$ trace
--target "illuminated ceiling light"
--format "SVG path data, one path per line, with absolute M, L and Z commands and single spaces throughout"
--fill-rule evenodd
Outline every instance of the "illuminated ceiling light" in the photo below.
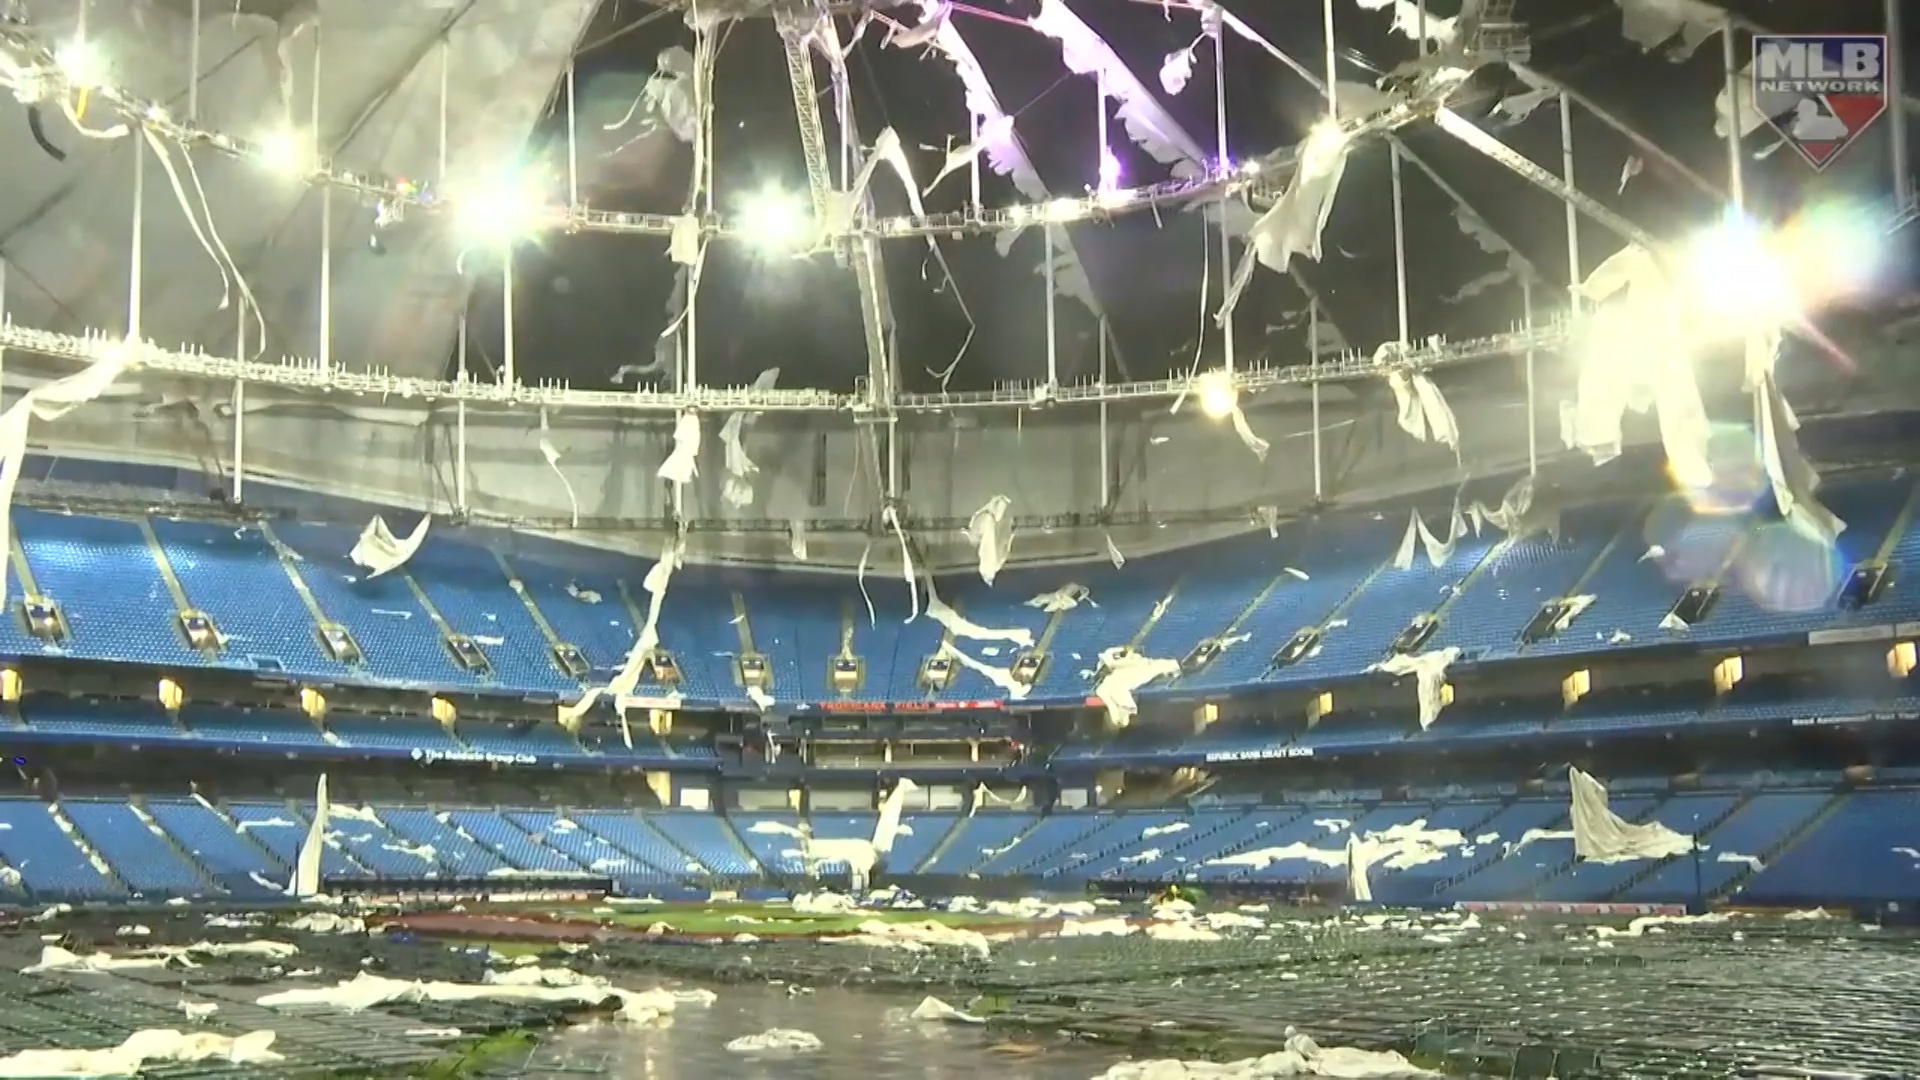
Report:
M 451 201 L 454 212 L 454 223 L 464 241 L 475 245 L 507 247 L 525 238 L 535 231 L 540 222 L 543 194 L 537 179 L 520 169 L 513 167 L 474 185 L 458 189 Z
M 287 127 L 274 130 L 262 139 L 259 148 L 261 162 L 275 173 L 290 177 L 297 177 L 312 171 L 316 165 L 317 157 L 311 137 L 291 127 Z
M 1195 389 L 1202 412 L 1211 419 L 1221 420 L 1233 414 L 1238 405 L 1238 391 L 1231 373 L 1223 369 L 1214 369 L 1198 377 L 1195 382 Z
M 1701 307 L 1701 312 L 1727 332 L 1740 333 L 1779 325 L 1791 318 L 1797 307 L 1792 271 L 1760 228 L 1744 216 L 1732 216 L 1698 236 L 1686 248 L 1684 287 Z
M 1044 205 L 1041 212 L 1044 219 L 1051 223 L 1069 223 L 1079 220 L 1084 214 L 1083 205 L 1076 199 L 1058 199 Z
M 811 242 L 815 231 L 808 204 L 796 195 L 768 188 L 745 203 L 737 223 L 744 241 L 760 253 L 768 255 L 792 254 L 801 251 Z
M 1314 151 L 1326 153 L 1337 149 L 1348 142 L 1349 136 L 1341 124 L 1329 117 L 1323 117 L 1310 128 L 1302 156 Z
M 105 72 L 104 60 L 99 50 L 90 42 L 76 38 L 60 47 L 55 54 L 55 62 L 61 74 L 71 85 L 82 88 L 88 88 L 102 85 Z

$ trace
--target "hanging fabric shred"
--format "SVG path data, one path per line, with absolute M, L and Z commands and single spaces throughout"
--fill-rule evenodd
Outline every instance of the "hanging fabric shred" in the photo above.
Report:
M 918 218 L 926 214 L 920 190 L 913 175 L 910 161 L 896 132 L 890 127 L 881 131 L 849 191 L 829 193 L 827 218 L 817 243 L 825 245 L 831 237 L 851 231 L 857 213 L 870 206 L 868 196 L 872 178 L 880 165 L 885 164 L 893 171 L 905 191 L 911 213 Z M 940 382 L 942 388 L 970 347 L 978 328 L 936 238 L 930 235 L 925 238 L 931 256 L 946 276 L 951 295 L 968 325 L 967 331 L 954 357 L 943 370 L 928 369 Z M 828 50 L 835 72 L 835 95 L 848 93 L 844 73 L 837 51 Z M 1071 269 L 1078 271 L 1078 260 L 1068 259 Z M 831 21 L 820 24 L 824 30 L 832 30 Z M 885 321 L 890 325 L 893 318 L 888 310 Z
M 1322 236 L 1341 183 L 1350 151 L 1349 139 L 1337 126 L 1323 125 L 1316 127 L 1303 146 L 1292 184 L 1250 231 L 1251 247 L 1243 256 L 1215 322 L 1224 325 L 1250 281 L 1257 264 L 1278 272 L 1287 273 L 1296 254 L 1320 261 Z
M 1163 90 L 1168 94 L 1177 96 L 1186 88 L 1193 74 L 1195 59 L 1195 49 L 1198 44 L 1199 38 L 1187 47 L 1167 54 L 1159 71 L 1159 80 Z
M 806 561 L 809 553 L 809 544 L 808 528 L 806 520 L 797 518 L 789 521 L 789 549 L 792 557 L 798 561 Z
M 899 547 L 903 579 L 909 590 L 911 606 L 910 614 L 905 622 L 911 622 L 920 615 L 921 607 L 918 582 L 919 576 L 912 554 L 911 545 L 904 531 L 896 507 L 888 506 L 882 509 L 882 522 L 894 535 Z
M 889 33 L 883 44 L 888 47 L 907 48 L 936 45 L 937 40 L 948 28 L 952 5 L 943 2 L 922 4 L 923 21 L 910 29 L 896 30 Z
M 1452 211 L 1453 218 L 1462 233 L 1475 241 L 1483 252 L 1502 257 L 1506 264 L 1504 268 L 1485 274 L 1464 286 L 1449 298 L 1448 302 L 1455 303 L 1475 295 L 1487 288 L 1533 274 L 1532 268 L 1524 256 L 1514 248 L 1482 217 L 1463 201 L 1456 201 Z
M 943 600 L 936 591 L 933 580 L 930 575 L 926 581 L 926 613 L 930 619 L 944 628 L 951 637 L 990 642 L 1005 642 L 1023 648 L 1032 648 L 1035 640 L 1031 631 L 1025 628 L 1012 628 L 1000 629 L 984 627 L 967 619 Z
M 1407 527 L 1392 559 L 1392 565 L 1395 569 L 1404 571 L 1412 568 L 1415 560 L 1420 533 L 1424 529 L 1417 509 L 1412 509 Z
M 964 653 L 951 642 L 942 642 L 938 653 L 988 680 L 1007 694 L 1009 698 L 1017 700 L 1025 698 L 1031 691 L 1031 687 L 1018 680 L 1009 668 L 992 665 Z
M 1205 174 L 1208 155 L 1170 116 L 1108 44 L 1060 0 L 1041 0 L 1040 13 L 1028 22 L 1037 31 L 1059 42 L 1065 66 L 1078 75 L 1095 76 L 1097 85 L 1117 103 L 1117 114 L 1129 138 L 1158 162 L 1169 167 L 1177 179 L 1195 179 Z
M 1655 820 L 1640 824 L 1627 822 L 1610 809 L 1607 789 L 1596 778 L 1571 765 L 1568 772 L 1570 787 L 1570 813 L 1576 857 L 1584 861 L 1599 863 L 1665 859 L 1693 852 L 1696 841 Z
M 866 585 L 866 577 L 871 554 L 872 545 L 870 541 L 864 547 L 856 568 L 856 583 L 869 615 L 870 627 L 877 627 L 877 611 Z
M 570 507 L 571 523 L 573 527 L 578 528 L 580 515 L 575 491 L 569 479 L 560 467 L 561 453 L 551 440 L 548 413 L 543 407 L 539 414 L 539 433 L 537 445 L 548 466 L 563 487 Z
M 405 540 L 397 539 L 381 516 L 375 515 L 363 530 L 348 556 L 352 562 L 368 570 L 367 579 L 377 578 L 398 568 L 410 560 L 423 544 L 432 520 L 431 514 L 423 516 Z
M 952 64 L 964 88 L 967 107 L 979 132 L 978 147 L 970 147 L 966 161 L 981 153 L 988 170 L 1009 178 L 1018 193 L 1037 205 L 1054 198 L 1029 158 L 1016 133 L 1012 117 L 1004 111 L 980 63 L 956 28 L 943 19 L 929 44 Z M 1083 303 L 1097 319 L 1104 319 L 1104 312 L 1090 287 L 1083 293 L 1062 291 L 1060 283 L 1089 280 L 1068 229 L 1061 229 L 1056 247 L 1056 269 L 1071 265 L 1071 272 L 1056 274 L 1056 290 Z M 1022 231 L 1006 229 L 995 236 L 996 251 L 1002 258 L 1008 256 Z M 942 7 L 937 0 L 915 0 L 927 21 Z
M 1629 155 L 1623 164 L 1617 186 L 1617 194 L 1623 194 L 1630 181 L 1644 171 L 1645 163 L 1638 155 Z
M 294 873 L 288 885 L 287 892 L 291 897 L 302 898 L 315 896 L 321 893 L 321 870 L 330 815 L 330 806 L 327 774 L 323 772 L 318 779 L 316 787 L 316 803 L 308 832 L 297 854 Z
M 1829 547 L 1846 528 L 1846 524 L 1818 500 L 1816 492 L 1821 478 L 1799 447 L 1796 432 L 1797 422 L 1783 394 L 1770 374 L 1763 377 L 1755 394 L 1756 416 L 1765 467 L 1781 516 L 1798 532 Z
M 1052 267 L 1053 289 L 1056 295 L 1076 300 L 1091 310 L 1096 310 L 1091 281 L 1078 257 L 1065 240 L 1067 230 L 1063 225 L 1049 224 L 1043 227 L 1052 239 Z M 1047 265 L 1044 259 L 1034 269 L 1035 276 L 1046 277 Z
M 1727 24 L 1729 17 L 1724 10 L 1702 0 L 1615 0 L 1623 14 L 1622 35 L 1648 52 L 1676 38 L 1667 54 L 1668 59 L 1678 62 L 1689 59 L 1698 48 Z
M 676 421 L 673 437 L 673 450 L 656 472 L 659 478 L 681 486 L 690 483 L 697 474 L 697 462 L 701 440 L 701 422 L 696 410 L 689 409 L 682 412 Z
M 1638 245 L 1629 245 L 1596 268 L 1575 291 L 1596 307 L 1589 316 L 1587 345 L 1580 359 L 1575 403 L 1566 437 L 1599 465 L 1619 456 L 1623 444 L 1622 423 L 1625 412 L 1656 411 L 1662 442 L 1675 478 L 1684 485 L 1702 488 L 1713 481 L 1707 453 L 1711 433 L 1703 401 L 1683 341 L 1681 304 L 1657 258 Z
M 1139 711 L 1135 692 L 1157 679 L 1178 676 L 1181 670 L 1179 660 L 1148 657 L 1125 645 L 1108 648 L 1101 653 L 1093 695 L 1105 707 L 1109 723 L 1116 728 L 1125 728 Z
M 650 121 L 649 130 L 656 126 L 664 126 L 680 142 L 691 145 L 696 141 L 700 122 L 696 105 L 696 91 L 693 55 L 682 46 L 672 46 L 658 54 L 655 72 L 643 86 L 640 103 Z
M 982 67 L 962 37 L 943 17 L 930 44 L 952 63 L 962 83 L 968 108 L 977 121 L 986 163 L 993 173 L 1009 177 L 1018 193 L 1037 204 L 1053 197 L 1016 137 L 1013 118 L 1003 110 Z M 944 8 L 935 0 L 917 0 L 925 18 L 932 19 L 934 12 Z M 1014 232 L 1003 232 L 997 244 L 1002 255 L 1010 248 Z
M 720 431 L 724 454 L 723 458 L 726 475 L 722 487 L 722 498 L 729 505 L 736 508 L 744 508 L 752 505 L 754 494 L 751 477 L 758 472 L 758 467 L 747 454 L 741 441 L 741 429 L 745 422 L 745 413 L 733 413 L 724 421 Z
M 671 578 L 684 558 L 685 542 L 683 537 L 676 536 L 665 541 L 659 560 L 651 567 L 643 580 L 643 589 L 650 594 L 645 620 L 636 633 L 636 638 L 620 669 L 606 685 L 588 688 L 576 703 L 558 706 L 558 722 L 570 731 L 577 730 L 585 713 L 603 697 L 612 697 L 616 707 L 624 714 L 625 700 L 631 698 L 652 661 L 660 643 L 658 626 Z
M 720 430 L 726 476 L 723 484 L 722 497 L 732 507 L 743 508 L 751 505 L 754 497 L 752 477 L 760 471 L 745 450 L 742 440 L 744 429 L 757 419 L 758 413 L 736 412 L 728 416 Z M 762 371 L 754 380 L 752 388 L 757 391 L 771 390 L 776 383 L 781 370 L 776 367 Z
M 1342 122 L 1357 122 L 1385 111 L 1393 106 L 1399 99 L 1392 93 L 1369 84 L 1341 80 L 1336 82 L 1334 95 L 1336 115 Z
M 1420 725 L 1423 731 L 1432 725 L 1446 705 L 1446 674 L 1449 667 L 1460 656 L 1460 649 L 1455 646 L 1422 654 L 1396 654 L 1381 662 L 1371 665 L 1369 669 L 1396 677 L 1415 676 Z
M 650 655 L 659 645 L 658 624 L 671 579 L 682 563 L 685 543 L 683 538 L 675 537 L 664 546 L 660 557 L 643 578 L 643 589 L 650 594 L 646 618 L 636 637 L 636 647 L 643 648 Z M 632 686 L 618 688 L 618 694 L 631 694 Z
M 1049 592 L 1039 594 L 1025 601 L 1025 606 L 1035 608 L 1050 615 L 1071 610 L 1083 602 L 1091 603 L 1089 590 L 1086 586 L 1069 582 Z
M 1271 540 L 1279 537 L 1279 526 L 1281 518 L 1279 507 L 1275 505 L 1260 505 L 1256 510 L 1260 523 L 1264 525 Z
M 1533 474 L 1528 474 L 1515 483 L 1505 494 L 1498 508 L 1488 508 L 1484 502 L 1475 501 L 1470 512 L 1474 522 L 1474 532 L 1478 536 L 1482 520 L 1509 535 L 1518 532 L 1533 503 L 1535 494 L 1535 480 Z
M 991 587 L 998 572 L 1006 563 L 1011 543 L 1011 533 L 1003 533 L 1004 519 L 1012 501 L 1004 495 L 996 495 L 970 517 L 964 533 L 976 549 L 978 570 L 984 582 Z
M 1112 537 L 1110 533 L 1103 533 L 1108 558 L 1115 569 L 1120 569 L 1124 567 L 1127 561 L 1125 556 Z
M 1715 135 L 1723 139 L 1727 137 L 1730 130 L 1737 121 L 1739 136 L 1743 139 L 1768 125 L 1772 117 L 1761 111 L 1756 95 L 1749 91 L 1740 95 L 1738 120 L 1732 115 L 1732 107 L 1727 90 L 1723 87 L 1717 94 L 1714 105 L 1715 115 Z M 1738 76 L 1742 87 L 1753 87 L 1753 66 L 1750 62 Z M 1781 110 L 1781 114 L 1793 108 L 1790 104 Z M 1791 102 L 1791 98 L 1782 97 L 1778 100 Z
M 1350 832 L 1348 836 L 1345 852 L 1349 895 L 1348 900 L 1354 903 L 1369 903 L 1373 900 L 1368 873 L 1368 864 L 1361 850 L 1359 838 Z
M 137 369 L 139 349 L 130 343 L 114 343 L 102 349 L 101 355 L 85 368 L 56 381 L 27 391 L 0 416 L 0 554 L 11 550 L 11 511 L 14 495 L 25 460 L 32 421 L 37 418 L 48 422 L 60 419 L 78 407 L 103 395 L 121 375 Z M 0 602 L 4 602 L 10 560 L 0 556 Z
M 923 196 L 930 193 L 946 178 L 968 169 L 972 162 L 992 147 L 1010 142 L 1014 135 L 1013 118 L 1003 114 L 994 116 L 982 123 L 978 136 L 972 141 L 955 149 L 949 149 L 941 168 L 922 190 Z
M 1442 298 L 1442 302 L 1449 305 L 1455 305 L 1476 297 L 1496 287 L 1507 284 L 1515 280 L 1515 272 L 1506 268 L 1499 268 L 1485 273 L 1468 281 L 1458 289 Z
M 857 209 L 865 198 L 880 165 L 885 164 L 894 172 L 905 190 L 911 212 L 916 216 L 924 216 L 920 189 L 913 177 L 911 167 L 898 134 L 890 126 L 880 133 L 849 190 L 834 193 L 827 221 L 823 223 L 820 231 L 823 239 L 843 234 L 851 230 Z
M 1452 44 L 1458 35 L 1458 20 L 1454 18 L 1442 18 L 1432 13 L 1423 11 L 1424 5 L 1413 0 L 1357 0 L 1357 5 L 1364 10 L 1378 11 L 1392 9 L 1393 21 L 1390 30 L 1411 41 L 1421 41 L 1423 34 L 1425 40 L 1442 46 Z
M 1554 88 L 1529 80 L 1522 74 L 1522 80 L 1529 85 L 1527 89 L 1506 96 L 1496 103 L 1491 116 L 1501 127 L 1512 127 L 1527 120 L 1544 104 L 1558 100 L 1558 92 Z
M 1443 567 L 1452 557 L 1458 542 L 1466 533 L 1467 525 L 1460 503 L 1457 498 L 1449 520 L 1448 533 L 1444 539 L 1435 536 L 1425 523 L 1417 508 L 1411 510 L 1408 524 L 1392 561 L 1393 568 L 1400 570 L 1410 570 L 1415 562 L 1417 549 L 1423 550 L 1430 564 L 1436 568 Z
M 693 267 L 700 259 L 702 235 L 700 219 L 691 213 L 674 217 L 670 230 L 668 252 L 671 261 L 680 266 Z
M 1431 565 L 1437 568 L 1444 566 L 1451 558 L 1459 540 L 1465 535 L 1467 528 L 1460 501 L 1456 498 L 1449 520 L 1448 533 L 1444 540 L 1435 536 L 1416 512 L 1414 518 L 1419 541 Z
M 1229 419 L 1234 431 L 1246 447 L 1261 461 L 1265 461 L 1270 448 L 1270 442 L 1254 433 L 1243 410 L 1237 402 L 1230 412 Z
M 1454 413 L 1440 390 L 1426 374 L 1394 370 L 1387 373 L 1386 379 L 1395 399 L 1398 425 L 1418 441 L 1432 441 L 1448 447 L 1459 456 L 1459 431 Z M 1387 362 L 1402 348 L 1396 341 L 1382 345 L 1373 358 L 1376 364 Z

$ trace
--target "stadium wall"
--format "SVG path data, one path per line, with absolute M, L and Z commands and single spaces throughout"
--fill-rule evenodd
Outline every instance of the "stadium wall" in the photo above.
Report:
M 1315 503 L 1311 409 L 1304 391 L 1273 395 L 1248 408 L 1252 427 L 1273 445 L 1263 463 L 1235 438 L 1231 426 L 1185 410 L 1111 406 L 1107 434 L 1113 517 L 1127 524 L 1107 530 L 1078 527 L 1102 516 L 1100 432 L 1092 406 L 916 415 L 901 419 L 900 474 L 910 516 L 945 523 L 915 530 L 928 558 L 940 564 L 966 564 L 972 555 L 959 526 L 994 495 L 1007 495 L 1013 515 L 1052 518 L 1023 525 L 1014 549 L 1018 561 L 1105 554 L 1104 530 L 1130 555 L 1256 527 L 1260 505 L 1291 511 Z M 538 411 L 468 408 L 465 423 L 468 506 L 476 513 L 592 545 L 654 552 L 671 510 L 669 487 L 654 474 L 671 447 L 671 420 L 631 414 L 553 414 L 549 433 L 585 520 L 580 532 L 563 528 L 570 514 L 567 492 L 541 454 Z M 368 503 L 445 513 L 454 505 L 458 411 L 449 405 L 314 397 L 255 385 L 247 390 L 244 469 L 258 500 L 262 482 Z M 744 437 L 745 448 L 760 468 L 752 505 L 735 508 L 720 497 L 724 476 L 717 418 L 709 418 L 688 514 L 714 526 L 696 531 L 696 555 L 771 561 L 788 557 L 787 523 L 800 518 L 817 524 L 808 559 L 816 565 L 853 565 L 867 546 L 866 535 L 830 523 L 869 520 L 876 514 L 875 451 L 867 431 L 848 416 L 764 414 Z M 1321 409 L 1323 483 L 1328 503 L 1362 504 L 1524 469 L 1528 456 L 1525 400 L 1455 380 L 1447 386 L 1463 437 L 1463 458 L 1400 431 L 1384 384 L 1364 381 L 1326 388 Z M 210 476 L 231 471 L 234 443 L 230 387 L 170 381 L 120 385 L 110 396 L 31 432 L 36 449 L 46 454 L 197 469 Z M 1845 415 L 1920 406 L 1920 390 L 1862 379 L 1836 388 L 1829 374 L 1824 396 L 1800 394 L 1804 415 Z M 1536 415 L 1542 460 L 1560 453 L 1558 403 L 1564 392 L 1542 382 Z M 1649 444 L 1658 431 L 1649 418 L 1629 420 L 1628 441 Z M 1743 398 L 1711 397 L 1715 414 L 1742 420 Z M 26 382 L 24 359 L 7 373 Z
M 957 526 L 997 494 L 1012 499 L 1012 515 L 1058 517 L 1046 530 L 1024 530 L 1016 544 L 1019 559 L 1105 552 L 1100 533 L 1074 529 L 1071 517 L 1102 514 L 1100 430 L 1091 406 L 908 417 L 900 423 L 900 466 L 904 500 L 913 518 L 952 521 L 945 539 L 920 531 L 932 557 L 966 558 Z M 1225 424 L 1206 419 L 1192 405 L 1173 416 L 1162 401 L 1147 409 L 1112 407 L 1107 432 L 1113 515 L 1138 519 L 1141 527 L 1114 530 L 1115 540 L 1130 552 L 1251 528 L 1263 504 L 1291 510 L 1314 501 L 1310 408 L 1303 393 L 1249 410 L 1253 427 L 1273 445 L 1264 463 L 1256 459 Z M 454 502 L 458 418 L 452 406 L 383 402 L 338 403 L 252 386 L 247 393 L 244 468 L 248 478 L 371 503 L 445 512 Z M 727 556 L 786 556 L 785 522 L 867 519 L 877 512 L 873 443 L 849 417 L 765 415 L 745 434 L 745 447 L 760 469 L 751 506 L 734 508 L 720 496 L 724 475 L 716 419 L 707 423 L 699 476 L 689 492 L 691 517 L 768 529 L 762 536 L 696 537 L 698 544 Z M 127 387 L 57 422 L 33 426 L 32 443 L 39 453 L 203 470 L 231 470 L 234 444 L 230 391 L 169 382 L 144 388 Z M 654 472 L 671 449 L 671 420 L 588 414 L 551 415 L 549 432 L 584 519 L 617 519 L 622 540 L 654 549 L 639 523 L 667 520 L 671 494 Z M 1458 476 L 1451 452 L 1410 439 L 1394 422 L 1390 397 L 1331 388 L 1322 402 L 1324 484 L 1330 500 L 1364 501 L 1450 483 Z M 467 504 L 480 515 L 557 522 L 571 516 L 566 493 L 539 451 L 538 412 L 475 409 L 466 414 Z M 1467 471 L 1478 476 L 1523 467 L 1527 456 L 1524 403 L 1460 403 L 1461 427 L 1477 433 L 1468 445 Z M 857 562 L 865 539 L 832 537 L 822 528 L 811 544 L 815 562 Z M 1151 526 L 1194 517 L 1173 534 Z

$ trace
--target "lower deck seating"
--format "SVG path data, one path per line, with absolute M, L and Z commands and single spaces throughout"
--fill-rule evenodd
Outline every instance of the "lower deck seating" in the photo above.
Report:
M 1920 791 L 1896 788 L 1668 791 L 1622 781 L 1611 807 L 1627 819 L 1659 822 L 1697 839 L 1697 853 L 1600 865 L 1575 859 L 1564 795 L 1501 796 L 1487 792 L 1394 801 L 1375 793 L 1335 793 L 1333 802 L 1266 807 L 908 815 L 886 872 L 890 875 L 1006 876 L 1049 881 L 1049 890 L 1081 881 L 1192 882 L 1238 888 L 1307 886 L 1343 888 L 1348 840 L 1417 835 L 1418 856 L 1379 863 L 1368 874 L 1376 900 L 1390 905 L 1525 900 L 1831 905 L 1920 901 Z M 625 807 L 560 809 L 335 804 L 328 828 L 321 875 L 331 881 L 564 874 L 603 874 L 629 895 L 770 877 L 790 880 L 804 874 L 797 815 L 640 811 Z M 292 801 L 238 800 L 223 804 L 163 796 L 134 803 L 112 798 L 0 799 L 0 898 L 26 902 L 149 902 L 176 897 L 262 899 L 281 892 L 308 831 L 308 811 Z M 805 821 L 813 836 L 827 840 L 870 835 L 873 813 L 822 813 Z

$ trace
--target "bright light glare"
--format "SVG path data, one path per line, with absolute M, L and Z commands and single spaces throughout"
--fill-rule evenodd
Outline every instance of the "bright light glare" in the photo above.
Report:
M 1237 409 L 1237 388 L 1230 373 L 1223 369 L 1215 369 L 1205 373 L 1196 379 L 1195 388 L 1201 410 L 1209 419 L 1220 420 L 1231 415 Z
M 534 177 L 519 169 L 509 169 L 478 184 L 461 189 L 452 200 L 456 228 L 468 243 L 489 246 L 509 246 L 535 232 L 543 202 L 543 192 Z
M 1699 304 L 1701 313 L 1727 332 L 1740 333 L 1781 325 L 1798 307 L 1791 267 L 1778 250 L 1776 243 L 1748 218 L 1730 217 L 1694 239 L 1686 251 L 1687 286 Z
M 261 162 L 275 173 L 290 177 L 301 176 L 313 169 L 316 157 L 311 136 L 290 127 L 283 127 L 268 133 L 260 143 Z
M 105 64 L 99 50 L 91 43 L 80 39 L 76 39 L 60 47 L 55 54 L 56 63 L 63 77 L 72 85 L 83 88 L 95 87 L 102 84 Z
M 1793 265 L 1802 307 L 1810 312 L 1834 301 L 1858 301 L 1874 290 L 1889 252 L 1885 228 L 1875 215 L 1843 202 L 1819 204 L 1801 214 L 1777 233 L 1777 245 Z
M 813 229 L 809 205 L 797 196 L 769 188 L 755 196 L 743 207 L 738 223 L 745 241 L 764 254 L 774 255 L 795 253 L 805 247 L 812 238 Z

